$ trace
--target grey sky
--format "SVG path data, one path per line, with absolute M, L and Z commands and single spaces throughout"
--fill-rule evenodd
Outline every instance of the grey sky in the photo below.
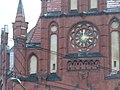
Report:
M 19 0 L 0 0 L 0 28 L 4 27 L 4 25 L 8 25 L 9 31 L 9 38 L 13 38 L 12 37 L 12 32 L 13 34 L 12 30 L 13 32 L 12 26 L 12 22 L 16 21 L 15 20 L 15 18 L 17 10 Z M 26 16 L 26 21 L 30 23 L 29 24 L 28 27 L 29 25 L 28 31 L 33 27 L 34 27 L 40 14 L 41 10 L 41 0 L 22 0 L 24 8 L 25 18 Z M 10 40 L 12 39 L 9 39 L 9 45 L 11 46 L 13 43 L 14 42 Z

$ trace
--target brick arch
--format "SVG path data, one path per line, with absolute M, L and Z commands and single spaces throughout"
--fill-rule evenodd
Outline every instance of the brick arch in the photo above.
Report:
M 50 29 L 51 26 L 56 25 L 57 27 L 59 27 L 58 23 L 56 21 L 52 21 L 49 23 L 48 27 Z M 59 29 L 59 28 L 58 28 Z
M 110 50 L 110 56 L 111 60 L 110 67 L 111 65 L 111 70 L 120 70 L 118 69 L 120 66 L 119 64 L 116 64 L 116 67 L 114 62 L 119 63 L 120 62 L 119 59 L 120 57 L 119 52 L 120 54 L 119 49 L 120 49 L 119 46 L 120 45 L 119 42 L 120 38 L 119 40 L 120 34 L 120 19 L 118 19 L 118 18 L 114 16 L 110 19 L 108 27 L 109 29 L 109 33 L 110 41 L 111 43 L 109 48 Z M 118 26 L 114 26 L 114 24 L 112 27 L 113 22 L 117 22 L 118 24 Z M 117 43 L 114 42 L 115 40 L 116 42 Z M 116 47 L 112 47 L 115 46 L 116 45 Z M 116 35 L 113 35 L 114 34 Z
M 57 22 L 53 20 L 53 22 L 52 20 L 49 24 L 49 26 L 53 24 L 55 25 L 59 25 L 58 24 Z
M 37 71 L 35 72 L 38 72 L 38 56 L 33 52 L 29 54 L 27 62 L 27 69 L 29 70 L 27 70 L 30 75 L 30 60 L 32 56 L 35 56 L 37 61 L 36 60 L 37 68 L 36 67 Z
M 53 21 L 50 22 L 48 26 L 48 31 L 49 43 L 48 41 L 50 50 L 53 49 L 52 46 L 51 47 L 52 42 L 51 41 L 53 36 L 57 37 L 56 38 L 56 42 L 57 46 L 56 48 L 60 47 L 59 46 L 58 38 L 59 30 L 59 26 L 57 22 L 53 20 Z M 50 68 L 50 72 L 56 72 L 57 71 L 58 63 L 58 57 L 56 55 L 57 59 L 51 63 L 52 58 L 51 60 L 50 58 L 50 61 L 48 61 Z M 52 26 L 56 26 L 57 28 L 57 30 L 56 31 L 52 31 L 51 28 Z M 53 54 L 49 53 L 49 57 L 52 57 L 52 55 Z M 52 67 L 55 67 L 55 70 L 52 70 Z M 57 54 L 58 51 L 59 50 L 55 51 Z M 54 39 L 55 39 L 55 38 L 54 37 Z M 54 51 L 55 50 L 53 50 L 53 51 Z
M 36 57 L 38 61 L 38 57 L 36 53 L 35 52 L 31 52 L 28 56 L 28 60 L 30 60 L 31 56 L 34 56 L 32 55 L 36 56 Z
M 82 21 L 78 22 L 72 25 L 69 30 L 68 32 L 69 34 L 73 27 L 74 27 L 79 24 L 87 23 L 93 25 L 98 31 L 99 33 L 99 29 L 96 24 L 93 23 L 88 21 Z
M 116 21 L 120 21 L 118 18 L 114 16 L 115 17 L 113 17 L 110 19 L 109 24 L 113 21 L 115 20 Z
M 59 26 L 57 22 L 55 21 L 51 21 L 48 26 L 48 31 L 49 43 L 50 46 L 50 39 L 51 35 L 56 34 L 58 36 L 59 31 Z M 54 25 L 58 27 L 57 29 L 58 29 L 56 32 L 52 32 L 50 29 L 53 25 L 54 27 Z
M 108 25 L 110 32 L 113 32 L 111 31 L 116 30 L 120 29 L 120 20 L 116 17 L 115 16 L 111 18 Z M 114 29 L 114 28 L 111 27 L 113 22 L 118 22 L 119 23 L 119 27 Z

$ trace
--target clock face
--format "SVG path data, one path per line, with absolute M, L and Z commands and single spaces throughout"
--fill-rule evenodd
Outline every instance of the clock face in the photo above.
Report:
M 98 34 L 97 30 L 93 25 L 89 24 L 78 24 L 80 25 L 76 25 L 72 30 L 70 33 L 70 38 L 69 36 L 72 47 L 80 49 L 78 50 L 80 51 L 88 51 L 93 48 L 96 44 L 98 38 Z
M 53 32 L 57 31 L 57 26 L 53 25 L 55 26 L 51 26 L 51 31 Z
M 119 22 L 115 21 L 113 21 L 111 25 L 112 28 L 115 29 L 119 27 Z

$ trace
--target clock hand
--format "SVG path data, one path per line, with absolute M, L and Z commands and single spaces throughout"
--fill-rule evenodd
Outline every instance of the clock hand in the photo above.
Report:
M 82 39 L 84 41 L 88 39 L 91 39 L 95 37 L 91 36 L 85 34 L 85 29 L 83 29 L 82 34 L 81 40 Z
M 89 38 L 95 38 L 93 36 L 89 36 Z
M 85 36 L 85 30 L 83 30 L 83 36 Z
M 86 35 L 85 34 L 85 29 L 83 29 L 82 36 L 82 40 L 86 40 L 90 37 Z

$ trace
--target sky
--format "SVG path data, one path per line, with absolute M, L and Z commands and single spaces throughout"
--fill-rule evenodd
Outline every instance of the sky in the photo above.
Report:
M 4 26 L 4 25 L 8 25 L 9 36 L 9 40 L 8 44 L 11 48 L 13 46 L 13 42 L 12 37 L 13 39 L 13 34 L 12 23 L 16 21 L 15 20 L 18 4 L 19 0 L 0 0 L 0 36 L 1 34 L 1 28 L 5 27 Z M 29 22 L 28 29 L 28 31 L 34 27 L 40 15 L 41 11 L 41 0 L 22 0 L 23 5 L 24 9 L 25 16 L 26 20 L 26 22 Z

